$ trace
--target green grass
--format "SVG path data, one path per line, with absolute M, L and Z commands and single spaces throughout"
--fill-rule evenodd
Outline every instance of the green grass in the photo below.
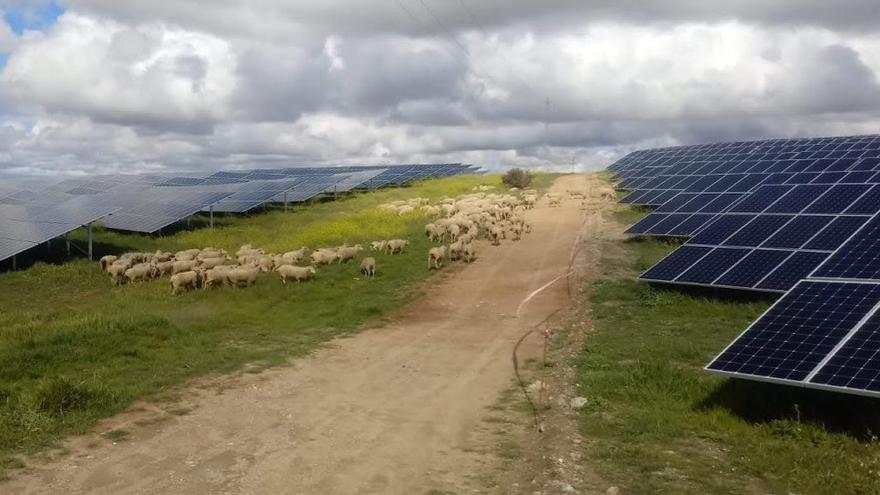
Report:
M 95 229 L 96 254 L 214 246 L 234 252 L 243 242 L 277 252 L 308 246 L 316 247 L 400 237 L 413 242 L 403 256 L 377 255 L 378 275 L 372 280 L 360 278 L 358 262 L 319 268 L 316 281 L 283 286 L 275 275 L 263 276 L 254 287 L 243 289 L 223 288 L 171 296 L 168 279 L 115 288 L 95 264 L 78 257 L 67 259 L 60 253 L 62 243 L 56 242 L 49 262 L 22 260 L 27 268 L 0 274 L 0 476 L 4 466 L 16 466 L 15 456 L 47 447 L 68 434 L 90 430 L 98 419 L 123 410 L 136 399 L 156 397 L 193 377 L 236 370 L 245 364 L 274 365 L 309 352 L 334 337 L 349 334 L 415 297 L 415 284 L 428 276 L 424 259 L 429 245 L 422 234 L 425 218 L 418 213 L 401 217 L 375 209 L 382 202 L 419 196 L 436 199 L 468 192 L 477 184 L 496 184 L 502 192 L 499 176 L 469 176 L 427 181 L 410 186 L 348 196 L 335 201 L 317 201 L 285 211 L 274 209 L 247 217 L 221 217 L 215 229 L 180 230 L 158 237 L 127 234 Z M 539 175 L 536 186 L 545 187 L 553 178 Z M 84 239 L 82 230 L 73 239 Z
M 635 281 L 635 275 L 672 249 L 675 245 L 644 239 L 606 245 L 601 263 L 602 276 L 589 287 L 595 331 L 589 335 L 579 365 L 580 390 L 590 400 L 582 415 L 582 428 L 589 441 L 588 459 L 610 483 L 621 486 L 626 493 L 744 493 L 863 494 L 880 493 L 880 447 L 875 436 L 880 430 L 880 401 L 753 382 L 732 380 L 707 374 L 701 368 L 772 303 L 772 299 L 735 297 L 731 294 L 657 288 Z M 620 213 L 615 216 L 626 218 L 634 213 Z

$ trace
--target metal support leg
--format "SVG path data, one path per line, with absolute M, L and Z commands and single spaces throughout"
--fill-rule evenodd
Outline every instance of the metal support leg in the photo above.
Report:
M 337 185 L 334 184 L 334 200 L 336 200 L 338 196 L 337 191 Z
M 51 239 L 49 241 L 48 239 L 46 243 L 47 249 L 47 253 L 51 255 Z
M 284 200 L 284 210 L 287 211 L 288 209 L 288 198 L 287 193 L 285 190 L 283 198 Z
M 17 255 L 14 255 L 12 258 L 12 268 L 14 270 L 12 271 L 17 270 Z
M 89 222 L 88 227 L 88 255 L 89 261 L 93 261 L 93 224 Z
M 214 228 L 214 215 L 213 205 L 210 205 L 209 208 L 210 224 L 210 228 Z
M 65 239 L 66 253 L 69 258 L 71 254 L 71 243 L 69 237 L 69 233 L 66 233 L 64 237 Z
M 191 216 L 190 216 L 186 218 L 187 225 L 187 229 L 190 229 L 191 225 Z

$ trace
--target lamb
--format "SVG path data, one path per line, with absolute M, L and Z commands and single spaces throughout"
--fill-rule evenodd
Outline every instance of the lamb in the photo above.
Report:
M 227 279 L 232 286 L 239 286 L 243 284 L 246 286 L 251 286 L 255 283 L 262 270 L 256 266 L 248 266 L 246 267 L 239 267 L 228 270 L 226 274 Z
M 337 256 L 337 263 L 347 262 L 352 259 L 363 249 L 361 245 L 359 244 L 352 247 L 343 247 L 338 249 L 336 254 Z
M 189 260 L 175 261 L 172 267 L 172 275 L 188 271 L 192 271 L 199 263 L 194 259 Z
M 409 243 L 408 241 L 400 239 L 394 239 L 387 242 L 387 248 L 390 254 L 395 254 L 402 253 L 404 249 Z
M 198 287 L 201 280 L 201 274 L 198 272 L 190 270 L 191 271 L 186 271 L 172 275 L 170 280 L 172 295 L 176 295 L 182 292 L 195 289 Z
M 278 272 L 283 284 L 286 284 L 288 280 L 292 279 L 298 282 L 311 278 L 316 272 L 315 268 L 311 266 L 306 267 L 290 265 L 283 265 L 278 267 L 275 271 Z
M 388 241 L 386 240 L 383 240 L 379 241 L 375 241 L 371 242 L 371 248 L 373 251 L 377 251 L 382 252 L 386 250 Z
M 149 280 L 149 279 L 154 277 L 157 273 L 156 265 L 144 264 L 138 264 L 129 269 L 124 272 L 125 279 L 130 283 Z
M 413 206 L 405 205 L 404 206 L 400 206 L 397 211 L 399 216 L 403 216 L 407 214 L 412 213 L 414 210 Z
M 373 277 L 375 273 L 376 267 L 376 262 L 375 258 L 371 257 L 367 257 L 362 260 L 360 268 L 361 272 L 366 276 Z
M 107 255 L 100 258 L 99 263 L 102 271 L 106 272 L 110 265 L 118 260 L 118 256 Z
M 431 248 L 428 253 L 428 269 L 438 269 L 442 267 L 442 262 L 446 255 L 446 246 L 441 246 L 439 247 Z

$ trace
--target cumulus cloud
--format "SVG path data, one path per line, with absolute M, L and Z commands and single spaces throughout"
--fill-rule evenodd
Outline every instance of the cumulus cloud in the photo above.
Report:
M 198 170 L 321 163 L 389 163 L 399 161 L 468 161 L 490 167 L 599 168 L 634 148 L 722 140 L 876 132 L 880 117 L 880 27 L 872 1 L 852 0 L 845 8 L 811 0 L 705 2 L 694 0 L 480 1 L 397 0 L 376 2 L 241 0 L 121 2 L 105 0 L 66 0 L 67 11 L 50 28 L 12 37 L 7 64 L 0 71 L 0 171 L 86 173 L 126 170 Z M 5 37 L 0 23 L 0 53 Z

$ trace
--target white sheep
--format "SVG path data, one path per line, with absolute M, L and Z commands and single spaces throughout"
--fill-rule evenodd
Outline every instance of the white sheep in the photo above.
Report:
M 355 257 L 359 252 L 363 250 L 362 246 L 359 243 L 354 246 L 350 247 L 342 247 L 337 250 L 337 263 L 347 262 Z
M 441 246 L 439 247 L 431 248 L 428 253 L 428 269 L 440 269 L 442 266 L 442 262 L 446 255 L 446 246 Z
M 172 275 L 192 270 L 198 265 L 198 261 L 192 259 L 190 260 L 175 261 L 171 270 Z
M 157 274 L 157 270 L 155 265 L 145 264 L 142 263 L 134 266 L 128 269 L 124 272 L 125 279 L 130 283 L 149 280 Z
M 310 279 L 316 272 L 315 268 L 311 266 L 303 267 L 304 266 L 284 265 L 277 267 L 275 271 L 279 274 L 283 284 L 286 284 L 288 280 L 294 280 L 297 282 Z
M 258 277 L 261 272 L 260 268 L 256 266 L 248 266 L 244 267 L 239 267 L 226 271 L 226 277 L 230 284 L 234 286 L 239 286 L 243 284 L 247 286 L 255 284 Z
M 110 265 L 111 265 L 118 260 L 118 257 L 113 255 L 107 255 L 100 258 L 99 263 L 102 271 L 106 272 Z
M 335 261 L 338 257 L 335 251 L 328 250 L 320 249 L 311 253 L 311 258 L 314 264 L 329 264 Z
M 371 257 L 367 257 L 362 260 L 360 267 L 361 272 L 366 276 L 373 277 L 375 273 L 376 267 L 376 262 L 375 258 Z
M 382 240 L 380 241 L 375 241 L 371 242 L 371 248 L 373 251 L 377 251 L 382 252 L 386 250 L 387 245 L 388 241 L 386 240 Z
M 157 271 L 159 276 L 172 274 L 173 267 L 175 262 L 173 261 L 164 261 L 156 263 Z
M 199 272 L 190 270 L 172 275 L 170 282 L 172 295 L 176 295 L 187 290 L 192 290 L 197 289 L 201 280 L 201 275 Z
M 395 254 L 402 253 L 404 249 L 409 243 L 408 241 L 400 239 L 392 239 L 394 240 L 389 240 L 387 244 L 387 248 L 390 254 Z
M 285 264 L 292 265 L 301 262 L 305 259 L 308 248 L 306 247 L 301 247 L 300 249 L 283 253 L 281 256 Z
M 449 245 L 448 251 L 449 259 L 453 261 L 457 260 L 461 257 L 464 244 L 461 240 L 459 240 Z
M 476 258 L 474 245 L 472 243 L 468 243 L 464 245 L 464 246 L 461 252 L 463 260 L 467 263 L 470 263 Z
M 202 268 L 207 270 L 226 263 L 229 260 L 225 257 L 214 257 L 201 259 L 198 263 L 198 266 Z
M 229 283 L 227 276 L 228 272 L 236 267 L 229 265 L 219 265 L 205 271 L 204 274 L 202 287 L 205 289 L 216 286 L 227 284 Z

